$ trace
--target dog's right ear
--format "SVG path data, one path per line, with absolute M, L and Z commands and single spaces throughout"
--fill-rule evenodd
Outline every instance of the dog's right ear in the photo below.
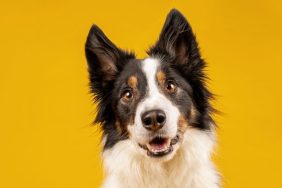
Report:
M 120 49 L 113 44 L 105 35 L 98 26 L 94 25 L 90 29 L 85 46 L 85 51 L 88 64 L 88 68 L 90 79 L 92 92 L 96 94 L 102 94 L 103 90 L 107 87 L 112 87 L 108 86 L 111 82 L 115 80 L 116 76 L 122 68 L 128 61 L 130 59 L 135 58 L 134 54 L 128 53 Z

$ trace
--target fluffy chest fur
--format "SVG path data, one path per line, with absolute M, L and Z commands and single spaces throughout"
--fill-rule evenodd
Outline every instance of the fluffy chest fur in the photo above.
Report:
M 214 143 L 214 136 L 212 132 L 204 132 L 193 129 L 186 133 L 184 143 L 182 147 L 180 147 L 173 159 L 165 163 L 159 163 L 145 157 L 136 151 L 136 145 L 129 141 L 124 140 L 111 149 L 105 151 L 103 154 L 104 163 L 107 177 L 103 186 L 105 188 L 145 188 L 143 187 L 152 188 L 183 188 L 181 187 L 190 188 L 219 188 L 219 176 L 210 160 L 210 156 Z

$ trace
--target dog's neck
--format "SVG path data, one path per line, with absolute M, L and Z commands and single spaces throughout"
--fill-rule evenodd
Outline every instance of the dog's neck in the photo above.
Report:
M 132 141 L 128 140 L 120 141 L 113 147 L 104 151 L 103 156 L 106 173 L 106 178 L 104 184 L 104 188 L 128 188 L 126 187 L 135 188 L 140 188 L 144 187 L 151 188 L 168 188 L 172 187 L 201 188 L 219 188 L 219 176 L 211 161 L 211 154 L 214 143 L 214 135 L 212 131 L 201 131 L 194 129 L 188 129 L 185 134 L 183 142 L 173 158 L 166 162 L 159 162 L 147 157 L 140 153 Z

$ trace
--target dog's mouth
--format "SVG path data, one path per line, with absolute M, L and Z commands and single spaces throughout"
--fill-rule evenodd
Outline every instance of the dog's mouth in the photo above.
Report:
M 167 138 L 163 137 L 156 137 L 152 139 L 149 143 L 145 145 L 139 144 L 140 147 L 147 151 L 147 155 L 151 157 L 162 157 L 169 154 L 173 151 L 173 145 L 174 145 L 179 142 L 179 137 L 178 135 L 172 139 Z

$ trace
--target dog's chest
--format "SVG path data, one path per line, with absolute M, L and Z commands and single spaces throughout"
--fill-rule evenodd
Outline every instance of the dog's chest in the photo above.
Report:
M 159 163 L 153 160 L 140 155 L 136 151 L 136 147 L 128 140 L 117 144 L 114 148 L 107 150 L 103 153 L 104 163 L 106 171 L 106 178 L 103 187 L 108 188 L 154 188 L 184 188 L 219 188 L 219 177 L 209 158 L 212 144 L 209 136 L 201 135 L 191 135 L 191 131 L 190 133 L 190 139 L 186 140 L 185 147 L 179 148 L 174 158 L 167 162 L 163 163 Z M 192 140 L 194 136 L 196 140 Z

